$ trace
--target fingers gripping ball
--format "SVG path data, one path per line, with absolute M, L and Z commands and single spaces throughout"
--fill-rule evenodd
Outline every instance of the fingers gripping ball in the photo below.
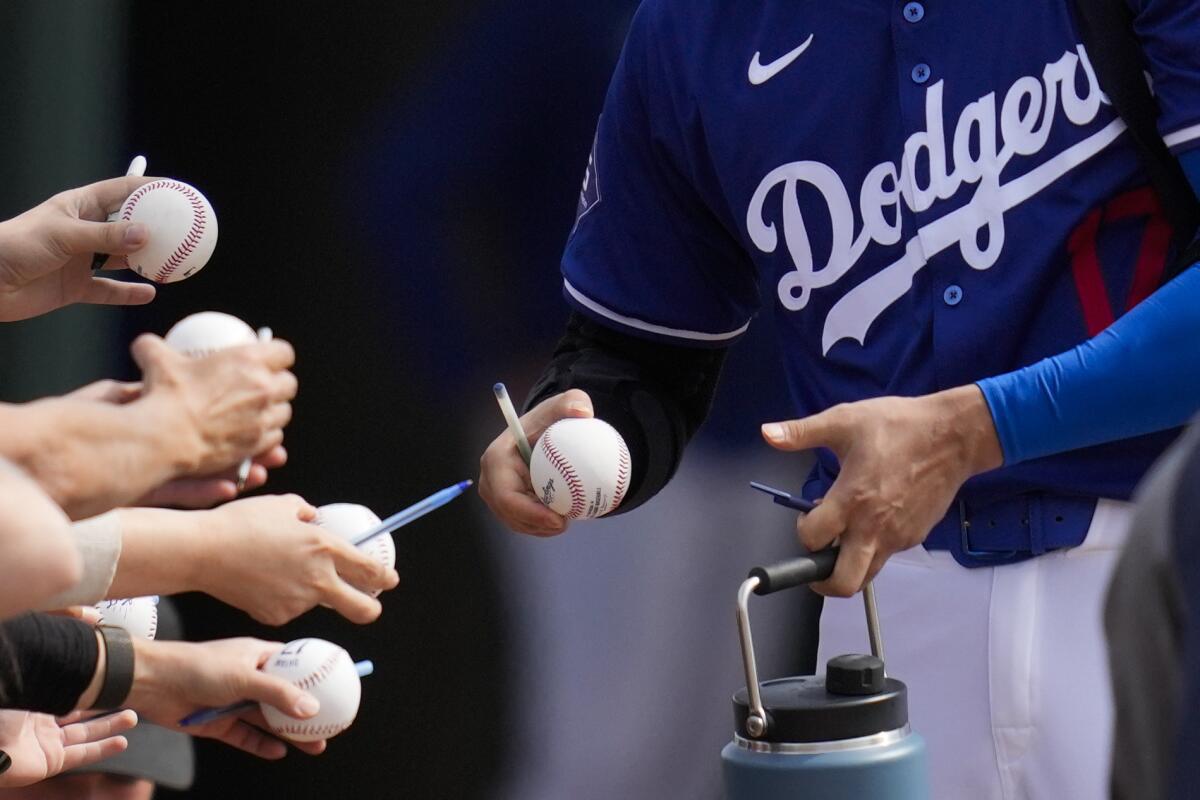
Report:
M 157 596 L 146 596 L 134 598 L 105 600 L 95 606 L 101 617 L 100 624 L 124 628 L 133 638 L 155 639 L 158 621 Z
M 321 706 L 317 716 L 304 720 L 296 719 L 266 704 L 260 704 L 267 723 L 274 734 L 296 741 L 316 741 L 334 736 L 348 728 L 354 721 L 359 707 L 361 695 L 361 682 L 351 658 L 343 648 L 326 640 L 309 638 L 291 641 L 263 667 L 264 672 L 287 680 L 316 698 Z
M 208 200 L 195 188 L 179 181 L 165 179 L 151 182 L 139 188 L 125 200 L 120 212 L 121 220 L 144 223 L 150 232 L 146 247 L 124 258 L 126 265 L 143 277 L 158 283 L 170 283 L 190 277 L 204 267 L 214 251 L 218 232 L 215 214 Z
M 255 343 L 257 339 L 254 329 L 238 318 L 221 312 L 208 311 L 193 314 L 177 322 L 165 335 L 165 343 L 174 350 L 192 357 L 201 357 L 227 348 Z
M 608 423 L 594 418 L 572 418 L 558 421 L 549 427 L 538 441 L 531 458 L 530 471 L 534 491 L 542 502 L 556 512 L 570 519 L 588 519 L 603 516 L 619 506 L 629 486 L 631 471 L 629 451 L 621 435 Z
M 382 520 L 365 506 L 349 503 L 334 503 L 319 507 L 314 522 L 329 531 L 349 540 L 377 526 Z M 394 540 L 390 532 L 376 536 L 358 547 L 389 569 L 395 567 L 396 553 Z M 372 596 L 378 597 L 381 591 L 373 591 Z

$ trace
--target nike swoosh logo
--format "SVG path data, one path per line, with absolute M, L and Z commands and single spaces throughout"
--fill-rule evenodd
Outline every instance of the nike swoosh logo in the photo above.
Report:
M 811 35 L 798 47 L 781 57 L 765 65 L 760 62 L 761 55 L 760 51 L 755 53 L 749 66 L 748 73 L 749 82 L 753 85 L 760 85 L 768 81 L 796 60 L 811 44 L 814 34 Z

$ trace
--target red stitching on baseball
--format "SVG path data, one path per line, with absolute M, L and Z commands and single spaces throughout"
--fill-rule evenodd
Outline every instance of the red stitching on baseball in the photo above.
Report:
M 368 548 L 367 553 L 386 566 L 389 559 L 389 554 L 386 542 L 382 541 L 390 534 L 381 534 L 373 539 L 368 544 Z
M 206 220 L 203 201 L 191 187 L 173 180 L 158 180 L 142 186 L 126 200 L 122 215 L 123 221 L 130 221 L 134 209 L 140 200 L 151 191 L 161 188 L 171 189 L 180 192 L 188 201 L 193 213 L 192 225 L 181 243 L 164 262 L 150 280 L 163 283 L 191 254 L 203 238 L 206 228 Z M 126 268 L 130 267 L 128 256 L 122 256 Z
M 285 735 L 312 735 L 326 737 L 332 736 L 348 728 L 351 723 L 330 723 L 322 725 L 304 725 L 290 724 L 274 728 L 275 732 Z
M 559 472 L 566 484 L 571 495 L 571 506 L 566 516 L 576 518 L 583 514 L 586 508 L 586 492 L 580 479 L 572 466 L 558 451 L 551 441 L 549 436 L 543 436 L 541 440 L 542 449 L 547 459 Z
M 619 507 L 628 488 L 631 471 L 631 456 L 624 440 L 618 433 L 619 455 L 617 483 L 614 492 L 614 496 L 610 511 Z
M 293 681 L 294 685 L 303 690 L 307 690 L 329 675 L 341 654 L 341 650 L 336 650 L 326 658 L 315 671 L 299 679 Z

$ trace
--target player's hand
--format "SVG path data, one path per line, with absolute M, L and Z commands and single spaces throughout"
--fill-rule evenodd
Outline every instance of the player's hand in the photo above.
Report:
M 46 714 L 13 710 L 0 710 L 0 749 L 11 758 L 11 766 L 0 775 L 0 789 L 23 787 L 54 776 L 68 770 L 87 766 L 124 751 L 129 744 L 121 734 L 137 724 L 137 714 L 128 710 L 80 721 L 81 715 L 76 713 L 60 719 Z
M 268 731 L 261 712 L 257 709 L 201 725 L 182 728 L 177 724 L 181 719 L 203 708 L 222 706 L 246 700 L 265 702 L 298 719 L 308 719 L 320 711 L 317 699 L 283 679 L 263 673 L 260 668 L 285 645 L 246 637 L 198 643 L 171 641 L 135 640 L 135 682 L 126 704 L 148 720 L 167 728 L 218 740 L 264 759 L 278 759 L 286 755 L 286 745 Z M 314 755 L 324 752 L 326 741 L 293 743 L 297 748 Z
M 250 614 L 256 621 L 271 625 L 282 625 L 319 604 L 328 605 L 354 623 L 369 623 L 380 617 L 382 604 L 368 593 L 395 588 L 399 575 L 340 537 L 312 523 L 317 510 L 297 495 L 255 497 L 232 502 L 206 513 L 201 525 L 205 546 L 203 562 L 196 575 L 197 588 Z
M 480 459 L 479 494 L 497 518 L 514 531 L 540 536 L 552 536 L 565 532 L 569 521 L 543 504 L 533 490 L 528 466 L 522 457 L 511 433 L 506 428 L 488 447 Z M 589 418 L 595 415 L 590 397 L 582 390 L 572 389 L 544 400 L 521 418 L 522 427 L 531 445 L 535 445 L 545 429 L 561 419 L 570 417 Z
M 157 488 L 138 500 L 134 505 L 188 509 L 209 508 L 236 498 L 239 493 L 236 482 L 237 468 L 233 467 L 213 476 L 175 479 Z M 243 491 L 251 491 L 264 485 L 267 481 L 269 470 L 281 467 L 287 462 L 287 450 L 280 444 L 267 452 L 254 457 Z
M 295 362 L 294 350 L 282 339 L 230 348 L 198 359 L 172 351 L 161 338 L 146 333 L 133 342 L 132 354 L 143 372 L 143 399 L 150 419 L 165 427 L 173 438 L 172 455 L 179 462 L 179 476 L 209 476 L 238 465 L 241 459 L 270 452 L 283 442 L 283 430 L 293 415 L 290 402 L 297 393 L 297 378 L 287 369 Z
M 840 555 L 831 578 L 812 587 L 821 594 L 850 597 L 872 579 L 892 554 L 920 544 L 948 509 L 962 484 L 971 476 L 1002 465 L 1002 453 L 989 410 L 980 390 L 973 385 L 917 398 L 886 397 L 840 405 L 805 419 L 763 425 L 764 439 L 779 450 L 796 451 L 824 447 L 833 451 L 840 463 L 840 474 L 817 508 L 798 519 L 799 540 L 811 551 L 821 550 L 840 540 Z
M 94 253 L 127 254 L 139 251 L 148 242 L 149 232 L 145 225 L 119 221 L 105 222 L 107 215 L 120 207 L 129 194 L 152 178 L 130 176 L 103 181 L 60 193 L 21 215 L 0 223 L 0 322 L 30 318 L 75 303 L 122 305 L 146 304 L 154 298 L 156 289 L 150 284 L 124 282 L 93 276 L 91 268 Z

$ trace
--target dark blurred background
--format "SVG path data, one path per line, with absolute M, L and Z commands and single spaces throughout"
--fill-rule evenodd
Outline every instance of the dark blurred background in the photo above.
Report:
M 273 475 L 266 491 L 297 491 L 313 503 L 360 502 L 384 516 L 436 489 L 477 473 L 478 456 L 502 424 L 488 388 L 498 379 L 523 398 L 567 317 L 557 270 L 601 104 L 635 1 L 445 0 L 435 3 L 180 3 L 7 0 L 0 7 L 2 75 L 0 212 L 10 217 L 62 189 L 122 173 L 134 153 L 148 156 L 149 174 L 180 178 L 200 188 L 214 204 L 220 223 L 219 245 L 207 269 L 191 280 L 162 287 L 154 304 L 140 309 L 68 309 L 37 321 L 0 328 L 0 389 L 8 402 L 64 391 L 100 377 L 135 377 L 126 346 L 139 331 L 165 332 L 177 319 L 199 310 L 224 310 L 294 343 L 301 391 L 286 439 L 291 461 Z M 317 760 L 294 753 L 280 763 L 265 763 L 201 741 L 195 797 L 241 797 L 269 789 L 278 796 L 490 797 L 554 748 L 521 713 L 538 636 L 593 636 L 584 617 L 542 632 L 519 609 L 560 602 L 540 589 L 506 534 L 490 523 L 474 493 L 396 537 L 401 588 L 386 596 L 382 620 L 360 629 L 320 609 L 281 630 L 268 630 L 204 597 L 184 597 L 181 605 L 191 639 L 249 634 L 284 640 L 308 635 L 329 638 L 376 664 L 356 725 Z M 716 413 L 688 460 L 737 485 L 764 473 L 735 467 L 746 452 L 798 488 L 804 467 L 795 460 L 764 462 L 756 425 L 787 410 L 768 336 L 756 324 L 730 364 Z M 712 638 L 724 643 L 717 693 L 697 685 L 697 702 L 723 716 L 738 677 L 728 605 L 751 560 L 721 552 L 723 570 L 710 588 L 723 612 L 711 619 Z M 577 547 L 636 546 L 640 510 L 619 522 L 593 524 L 609 537 L 572 530 Z M 728 723 L 693 741 L 693 731 L 663 732 L 713 766 Z M 768 510 L 767 537 L 783 555 L 791 546 L 791 517 Z M 788 636 L 776 673 L 803 662 L 797 636 Z M 739 529 L 694 539 L 737 549 Z M 696 497 L 678 488 L 678 508 L 695 509 Z M 638 585 L 614 580 L 613 591 L 636 592 Z M 757 512 L 762 501 L 736 494 Z

